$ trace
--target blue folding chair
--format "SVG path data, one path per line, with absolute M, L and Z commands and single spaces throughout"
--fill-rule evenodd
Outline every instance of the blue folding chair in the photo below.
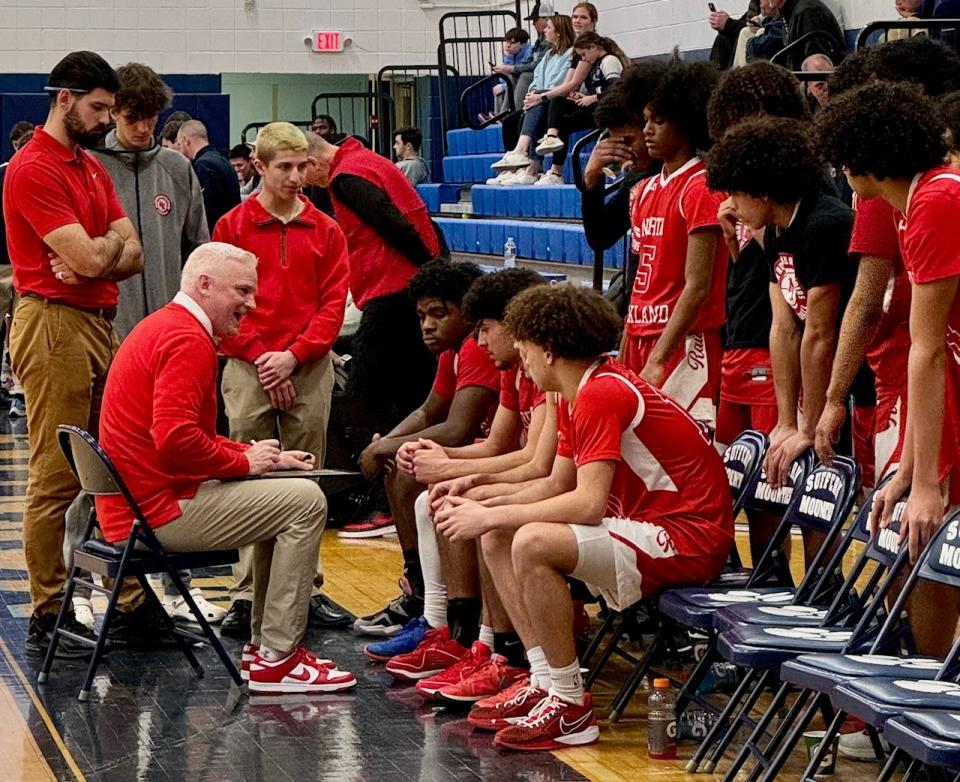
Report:
M 894 750 L 880 774 L 879 780 L 889 780 L 905 754 L 912 758 L 903 779 L 911 779 L 918 772 L 921 765 L 937 769 L 947 769 L 950 773 L 948 779 L 960 780 L 960 711 L 909 711 L 887 721 L 884 727 L 884 737 Z
M 590 669 L 585 681 L 587 688 L 591 687 L 614 654 L 624 658 L 636 666 L 652 656 L 652 652 L 663 644 L 659 631 L 650 649 L 640 658 L 621 648 L 620 643 L 623 637 L 638 626 L 638 614 L 642 606 L 649 606 L 648 601 L 642 601 L 619 612 L 610 610 L 582 656 L 580 665 Z M 746 430 L 725 450 L 723 457 L 731 493 L 734 517 L 739 513 L 760 472 L 767 445 L 766 435 L 754 430 Z M 747 583 L 753 571 L 743 569 L 734 544 L 732 548 L 727 571 L 722 575 L 718 583 L 730 587 Z M 626 683 L 614 702 L 610 719 L 615 720 L 629 701 L 639 682 L 639 677 L 636 684 L 627 689 L 630 681 Z M 591 667 L 591 661 L 606 639 L 607 644 L 597 663 Z
M 804 690 L 795 701 L 766 746 L 761 747 L 761 741 L 792 690 L 789 684 L 780 685 L 769 707 L 757 722 L 749 716 L 765 687 L 778 683 L 777 673 L 783 663 L 804 654 L 821 652 L 840 653 L 866 650 L 881 630 L 882 618 L 886 617 L 884 601 L 906 559 L 906 554 L 898 555 L 877 547 L 872 540 L 858 558 L 818 626 L 780 626 L 749 624 L 737 625 L 719 634 L 717 648 L 723 658 L 749 670 L 739 688 L 695 757 L 698 763 L 713 746 L 712 756 L 703 766 L 705 771 L 712 772 L 741 727 L 751 727 L 751 736 L 742 746 L 725 778 L 732 779 L 751 755 L 758 761 L 751 778 L 757 778 L 764 769 L 771 765 L 770 756 L 781 744 L 809 699 L 810 693 Z M 863 510 L 857 521 L 863 525 L 868 514 Z M 866 577 L 866 585 L 858 592 L 856 584 Z M 870 577 L 864 576 L 869 565 L 874 567 Z M 833 717 L 832 711 L 827 711 L 827 722 Z M 820 704 L 829 710 L 829 702 Z
M 843 557 L 852 540 L 850 533 L 836 546 L 859 487 L 860 470 L 854 460 L 840 456 L 832 467 L 821 465 L 805 476 L 794 493 L 790 504 L 753 572 L 756 582 L 751 580 L 743 589 L 713 588 L 667 590 L 659 600 L 660 613 L 679 625 L 705 633 L 708 639 L 705 651 L 679 692 L 676 712 L 681 715 L 691 699 L 712 710 L 711 705 L 696 694 L 711 667 L 719 658 L 716 652 L 716 634 L 727 625 L 719 621 L 730 615 L 729 625 L 740 623 L 740 615 L 760 624 L 789 624 L 801 622 L 815 626 L 823 619 L 834 589 L 843 580 L 841 568 Z M 780 565 L 783 561 L 782 546 L 794 527 L 822 534 L 824 538 L 799 587 L 785 586 L 755 587 L 755 583 L 763 584 L 772 577 L 784 578 Z M 792 467 L 798 476 L 813 462 L 812 453 L 808 453 Z M 825 604 L 821 609 L 806 607 L 817 602 Z

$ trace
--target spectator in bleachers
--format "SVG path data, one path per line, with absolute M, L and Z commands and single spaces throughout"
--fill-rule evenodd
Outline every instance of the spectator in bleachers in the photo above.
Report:
M 566 96 L 551 99 L 548 114 L 548 129 L 535 150 L 538 155 L 553 154 L 551 170 L 539 178 L 537 185 L 563 185 L 563 166 L 566 160 L 569 137 L 572 132 L 595 128 L 594 114 L 598 100 L 620 77 L 629 60 L 622 50 L 613 40 L 600 36 L 594 32 L 584 32 L 575 39 L 574 51 L 591 67 L 579 91 Z
M 437 532 L 452 541 L 480 539 L 485 562 L 530 660 L 534 676 L 528 685 L 483 714 L 487 727 L 501 727 L 493 741 L 498 748 L 540 751 L 596 742 L 599 734 L 590 693 L 585 692 L 574 641 L 572 599 L 567 577 L 573 576 L 602 594 L 610 608 L 621 611 L 671 585 L 707 583 L 720 574 L 733 542 L 733 522 L 722 461 L 698 425 L 674 403 L 607 355 L 620 327 L 613 306 L 594 291 L 568 285 L 534 286 L 516 296 L 508 306 L 504 323 L 516 339 L 526 372 L 541 389 L 558 393 L 558 445 L 552 473 L 511 496 L 509 504 L 490 507 L 462 497 L 452 497 L 435 515 Z M 538 669 L 550 679 L 546 689 Z M 478 725 L 479 708 L 470 717 Z
M 662 161 L 663 170 L 633 188 L 631 195 L 631 248 L 640 258 L 628 310 L 620 354 L 622 362 L 650 384 L 661 389 L 712 431 L 716 425 L 716 404 L 719 391 L 725 282 L 728 257 L 717 214 L 724 195 L 707 186 L 704 163 L 697 154 L 710 146 L 706 117 L 707 103 L 720 75 L 713 64 L 673 61 L 654 89 L 644 110 L 644 137 L 650 157 Z
M 332 144 L 336 144 L 346 138 L 346 134 L 339 132 L 336 120 L 330 114 L 321 114 L 314 118 L 311 126 L 311 130 L 326 141 Z
M 786 33 L 783 45 L 788 46 L 808 34 L 816 32 L 821 34 L 812 38 L 788 55 L 780 64 L 791 70 L 799 70 L 804 59 L 814 53 L 824 53 L 833 58 L 839 58 L 846 50 L 845 37 L 837 18 L 832 9 L 821 0 L 770 0 L 771 7 L 781 14 L 786 23 Z
M 786 24 L 783 18 L 773 7 L 773 0 L 761 0 L 761 15 L 749 21 L 746 29 L 741 32 L 733 62 L 733 67 L 741 67 L 749 62 L 759 59 L 769 59 L 783 48 Z
M 630 194 L 635 184 L 658 171 L 662 164 L 650 158 L 643 135 L 644 120 L 637 108 L 645 106 L 666 69 L 666 63 L 658 60 L 649 60 L 630 66 L 619 81 L 600 99 L 595 116 L 597 127 L 608 132 L 594 147 L 583 172 L 584 188 L 581 197 L 584 230 L 589 244 L 595 250 L 605 250 L 619 242 L 630 229 Z M 637 267 L 637 254 L 631 250 L 622 273 L 611 282 L 610 295 L 621 316 L 625 317 Z M 617 192 L 611 197 L 606 197 L 607 179 L 622 175 Z
M 222 217 L 214 231 L 214 240 L 247 250 L 259 259 L 257 308 L 245 316 L 237 333 L 221 342 L 220 351 L 228 359 L 222 376 L 222 391 L 232 439 L 241 443 L 272 438 L 275 431 L 284 447 L 311 453 L 315 467 L 324 467 L 334 374 L 330 353 L 343 322 L 350 267 L 345 236 L 335 222 L 315 209 L 299 191 L 307 174 L 308 142 L 301 131 L 287 122 L 264 125 L 256 139 L 255 164 L 262 178 L 262 190 Z M 227 625 L 233 633 L 248 629 L 253 593 L 253 551 L 246 547 L 235 570 L 236 582 L 231 592 L 233 621 Z M 309 613 L 311 626 L 343 626 L 349 618 L 333 609 L 319 590 L 323 583 L 322 566 L 317 565 Z
M 440 356 L 433 385 L 427 397 L 390 430 L 375 438 L 361 455 L 360 464 L 365 476 L 372 479 L 382 475 L 404 558 L 404 594 L 381 611 L 355 620 L 354 629 L 361 634 L 376 636 L 394 636 L 409 620 L 423 613 L 424 580 L 420 564 L 415 508 L 416 499 L 426 488 L 410 475 L 398 471 L 391 465 L 401 459 L 399 451 L 406 443 L 429 439 L 448 447 L 464 447 L 489 432 L 489 424 L 496 405 L 499 377 L 490 355 L 479 347 L 473 334 L 474 326 L 466 317 L 461 303 L 470 286 L 482 273 L 475 264 L 437 260 L 424 265 L 410 281 L 409 296 L 414 300 L 420 321 L 423 342 L 431 352 Z M 468 649 L 477 638 L 479 630 L 479 592 L 461 595 L 457 625 L 463 629 L 458 643 Z
M 536 180 L 535 172 L 539 172 L 539 161 L 532 160 L 528 154 L 535 139 L 545 132 L 550 98 L 566 95 L 569 91 L 566 86 L 573 48 L 574 34 L 569 16 L 555 15 L 549 19 L 544 34 L 551 47 L 550 51 L 537 66 L 531 86 L 524 100 L 520 135 L 515 146 L 505 153 L 502 159 L 491 166 L 494 170 L 508 172 L 498 178 L 498 184 L 533 184 Z
M 801 70 L 805 72 L 830 74 L 835 70 L 835 66 L 830 58 L 824 54 L 816 53 L 806 58 L 801 65 Z M 826 81 L 817 81 L 815 82 L 805 82 L 809 94 L 812 95 L 818 105 L 822 107 L 826 103 L 828 94 Z
M 522 28 L 512 28 L 505 33 L 503 45 L 503 62 L 501 67 L 504 71 L 512 74 L 514 66 L 527 64 L 532 62 L 534 58 L 533 48 L 529 41 L 529 33 Z M 481 115 L 481 121 L 489 121 L 495 116 L 505 111 L 508 105 L 507 92 L 509 85 L 504 82 L 499 82 L 493 87 L 494 103 L 494 109 L 492 115 Z M 514 105 L 521 105 L 523 96 L 520 96 L 519 101 Z M 493 69 L 499 73 L 498 66 L 494 65 Z M 514 97 L 516 102 L 517 96 L 515 91 Z
M 826 394 L 843 311 L 853 287 L 857 264 L 848 253 L 854 213 L 834 196 L 825 193 L 822 164 L 808 137 L 808 129 L 794 119 L 763 117 L 747 120 L 731 128 L 713 147 L 707 164 L 710 186 L 730 193 L 731 214 L 755 235 L 762 233 L 763 250 L 767 265 L 772 316 L 769 344 L 778 411 L 777 424 L 772 432 L 764 466 L 768 482 L 777 487 L 785 484 L 792 461 L 814 444 L 817 423 L 826 403 Z M 806 559 L 808 563 L 822 540 L 817 534 L 804 537 Z
M 732 65 L 737 45 L 742 32 L 749 29 L 751 20 L 755 20 L 761 16 L 760 0 L 750 0 L 747 10 L 741 17 L 734 19 L 727 11 L 721 10 L 711 11 L 708 16 L 708 22 L 711 28 L 717 32 L 709 58 L 722 69 L 727 69 Z
M 394 152 L 397 159 L 396 165 L 400 170 L 414 186 L 430 181 L 429 169 L 420 154 L 423 139 L 423 135 L 419 128 L 412 127 L 403 127 L 396 130 L 394 134 Z
M 935 7 L 934 3 L 923 0 L 894 0 L 894 9 L 900 19 L 908 20 L 928 18 L 932 13 Z M 926 34 L 926 30 L 919 29 L 915 30 L 899 29 L 887 31 L 885 37 L 886 42 L 908 38 L 918 34 Z
M 233 147 L 228 154 L 228 160 L 236 172 L 240 186 L 241 198 L 245 199 L 260 188 L 260 175 L 253 163 L 251 146 L 243 142 Z
M 537 0 L 525 21 L 531 21 L 538 36 L 532 48 L 532 55 L 529 61 L 512 64 L 493 65 L 493 72 L 514 76 L 514 107 L 521 107 L 529 89 L 537 66 L 550 50 L 550 45 L 544 36 L 544 31 L 549 20 L 555 13 L 553 3 L 548 0 Z
M 181 152 L 191 161 L 201 185 L 208 227 L 211 235 L 219 218 L 241 202 L 240 187 L 236 173 L 225 157 L 209 143 L 206 126 L 198 120 L 190 120 L 181 126 L 177 134 L 177 139 Z
M 112 325 L 118 299 L 116 282 L 143 271 L 143 253 L 135 228 L 123 211 L 111 179 L 100 162 L 83 149 L 95 145 L 107 131 L 119 81 L 114 70 L 94 52 L 74 52 L 65 56 L 50 72 L 47 88 L 51 103 L 45 123 L 9 164 L 4 183 L 4 218 L 15 287 L 20 296 L 15 312 L 11 337 L 12 366 L 24 387 L 27 405 L 30 454 L 27 496 L 23 517 L 23 540 L 33 608 L 26 640 L 27 652 L 36 655 L 46 652 L 63 598 L 67 573 L 63 556 L 65 512 L 81 489 L 58 446 L 57 426 L 70 423 L 96 433 L 103 387 L 118 341 Z M 119 605 L 127 629 L 138 623 L 132 617 L 158 620 L 138 585 L 123 590 Z M 61 656 L 88 657 L 92 648 L 63 636 Z M 70 606 L 62 626 L 89 641 L 90 631 L 78 622 Z

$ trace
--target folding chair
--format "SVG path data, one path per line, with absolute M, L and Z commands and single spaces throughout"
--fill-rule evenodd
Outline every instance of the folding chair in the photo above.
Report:
M 894 750 L 880 774 L 880 780 L 889 779 L 905 754 L 913 759 L 907 767 L 904 779 L 912 779 L 919 769 L 918 765 L 947 770 L 946 779 L 960 779 L 960 711 L 909 711 L 887 721 L 884 727 L 884 737 Z
M 883 600 L 891 588 L 906 559 L 906 552 L 892 552 L 876 545 L 878 541 L 871 540 L 838 590 L 823 619 L 814 627 L 800 625 L 785 627 L 751 624 L 737 625 L 719 634 L 717 648 L 724 659 L 748 669 L 743 681 L 695 757 L 698 762 L 714 747 L 710 759 L 702 766 L 705 771 L 712 772 L 741 727 L 752 729 L 750 737 L 743 743 L 724 779 L 733 779 L 742 765 L 752 756 L 758 761 L 751 778 L 756 778 L 763 769 L 770 771 L 779 760 L 771 761 L 771 757 L 797 722 L 799 716 L 811 694 L 804 689 L 796 699 L 765 747 L 760 744 L 773 720 L 780 712 L 793 688 L 789 683 L 783 683 L 759 720 L 755 721 L 749 716 L 764 690 L 778 681 L 777 675 L 782 664 L 801 655 L 822 652 L 847 653 L 864 651 L 881 632 L 881 623 L 885 629 L 884 640 L 889 643 L 903 626 L 896 615 L 896 622 L 883 623 L 886 613 Z M 869 519 L 869 509 L 862 509 L 856 524 L 866 527 Z M 833 716 L 829 703 L 821 700 L 815 704 L 825 711 L 828 723 Z M 866 585 L 859 593 L 855 587 L 862 578 L 866 578 Z M 805 715 L 809 721 L 815 711 L 812 706 Z M 873 572 L 866 577 L 867 566 L 873 566 Z
M 96 517 L 93 513 L 87 528 L 82 547 L 75 551 L 73 566 L 61 607 L 38 679 L 41 684 L 47 682 L 61 634 L 93 648 L 93 654 L 78 699 L 86 701 L 103 654 L 107 637 L 125 576 L 135 577 L 180 649 L 198 675 L 205 673 L 191 648 L 192 643 L 207 642 L 212 646 L 235 683 L 242 686 L 240 674 L 178 575 L 179 570 L 235 564 L 239 558 L 237 549 L 212 552 L 166 553 L 131 493 L 107 455 L 91 435 L 79 427 L 62 425 L 57 428 L 60 446 L 83 491 L 92 496 L 121 496 L 129 507 L 133 519 L 130 534 L 124 543 L 113 544 L 91 537 Z M 65 630 L 61 626 L 78 583 L 109 597 L 100 632 L 93 641 Z M 204 634 L 198 634 L 176 626 L 166 612 L 147 579 L 147 574 L 168 573 Z M 82 577 L 83 570 L 114 580 L 112 590 Z
M 719 660 L 716 648 L 717 633 L 738 624 L 797 625 L 817 626 L 823 619 L 837 585 L 842 582 L 842 560 L 853 539 L 852 531 L 842 536 L 842 531 L 859 487 L 860 469 L 852 459 L 839 456 L 832 466 L 820 465 L 803 479 L 802 490 L 794 493 L 790 504 L 753 572 L 753 577 L 743 589 L 679 589 L 666 591 L 659 600 L 660 613 L 679 625 L 705 633 L 708 638 L 706 651 L 681 687 L 677 702 L 679 716 L 691 700 L 709 709 L 715 708 L 698 695 L 697 691 L 713 664 Z M 794 527 L 823 534 L 824 539 L 797 589 L 788 586 L 756 587 L 773 579 L 784 580 L 782 546 Z M 793 467 L 799 472 L 806 464 Z

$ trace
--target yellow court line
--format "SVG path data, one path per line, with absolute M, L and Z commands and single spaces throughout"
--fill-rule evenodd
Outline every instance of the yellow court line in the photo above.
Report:
M 66 763 L 78 782 L 86 782 L 86 779 L 69 749 L 65 745 L 54 724 L 49 714 L 34 690 L 25 674 L 11 653 L 4 639 L 0 636 L 0 652 L 19 680 L 21 684 L 33 703 L 47 728 L 50 735 L 60 751 Z M 31 733 L 31 740 L 35 741 Z M 40 757 L 44 757 L 41 751 Z

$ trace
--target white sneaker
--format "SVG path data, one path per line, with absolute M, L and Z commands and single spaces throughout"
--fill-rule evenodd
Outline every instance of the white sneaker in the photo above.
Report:
M 85 597 L 74 596 L 72 600 L 72 604 L 76 620 L 90 631 L 94 630 L 94 616 L 90 599 Z
M 870 762 L 878 761 L 867 730 L 839 735 L 838 743 L 838 755 L 855 761 Z M 881 744 L 885 751 L 889 751 L 889 744 L 881 737 Z
M 515 173 L 510 181 L 504 184 L 528 186 L 536 184 L 537 180 L 537 176 L 524 170 L 520 170 Z
M 565 143 L 556 135 L 546 135 L 540 139 L 536 148 L 536 153 L 541 156 L 557 151 L 565 147 Z
M 485 183 L 487 185 L 493 185 L 498 186 L 504 184 L 504 179 L 512 175 L 513 171 L 502 171 L 494 177 L 487 179 Z
M 200 588 L 196 587 L 189 591 L 199 610 L 209 624 L 219 624 L 226 616 L 227 610 L 210 602 L 204 597 Z M 164 597 L 164 607 L 169 616 L 175 620 L 195 623 L 195 618 L 185 600 L 181 597 L 169 598 Z
M 526 154 L 510 151 L 505 154 L 501 160 L 491 165 L 492 169 L 500 171 L 505 170 L 513 170 L 525 168 L 531 164 L 530 158 Z
M 556 186 L 564 184 L 563 177 L 553 171 L 549 171 L 541 176 L 534 184 L 538 186 Z

